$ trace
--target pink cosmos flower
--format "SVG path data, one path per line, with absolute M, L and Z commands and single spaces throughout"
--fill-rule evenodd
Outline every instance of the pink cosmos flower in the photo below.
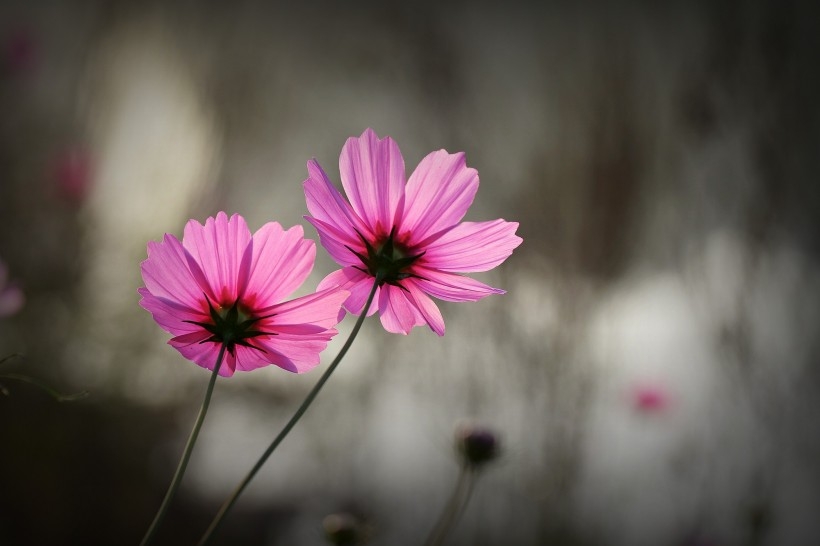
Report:
M 453 302 L 477 301 L 491 294 L 503 294 L 504 290 L 493 288 L 459 273 L 487 271 L 502 263 L 523 240 L 514 234 L 519 223 L 500 220 L 484 222 L 461 222 L 473 200 L 479 184 L 477 171 L 467 167 L 464 153 L 450 154 L 444 150 L 432 152 L 423 159 L 406 183 L 403 157 L 396 143 L 389 137 L 380 140 L 373 130 L 367 129 L 360 138 L 348 138 L 340 157 L 341 182 L 350 201 L 344 200 L 315 159 L 307 163 L 309 178 L 303 183 L 310 215 L 305 217 L 318 231 L 321 243 L 342 268 L 328 275 L 320 284 L 320 289 L 337 286 L 351 292 L 344 306 L 355 315 L 361 313 L 376 279 L 380 286 L 367 315 L 378 310 L 384 328 L 389 332 L 407 334 L 414 327 L 426 323 L 438 335 L 444 335 L 445 327 L 440 311 L 430 296 Z
M 315 257 L 315 243 L 303 238 L 303 229 L 299 225 L 286 231 L 276 222 L 267 223 L 252 236 L 244 219 L 236 214 L 229 219 L 223 211 L 203 225 L 193 219 L 187 223 L 182 241 L 167 233 L 162 242 L 148 243 L 148 258 L 140 264 L 145 287 L 138 289 L 142 297 L 140 305 L 150 312 L 161 327 L 175 336 L 168 342 L 184 356 L 207 369 L 213 369 L 220 347 L 224 344 L 226 349 L 219 375 L 231 376 L 235 370 L 247 371 L 272 364 L 296 373 L 308 371 L 319 363 L 319 354 L 336 333 L 334 326 L 339 322 L 341 305 L 349 293 L 336 289 L 324 290 L 283 303 L 282 299 L 300 286 L 312 269 Z

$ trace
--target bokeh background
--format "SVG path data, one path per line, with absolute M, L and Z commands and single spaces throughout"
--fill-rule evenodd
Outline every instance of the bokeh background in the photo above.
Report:
M 0 374 L 25 374 L 66 393 L 89 392 L 85 399 L 60 403 L 29 383 L 0 377 L 0 544 L 137 544 L 159 505 L 205 391 L 209 373 L 181 358 L 137 301 L 146 243 L 223 210 L 244 215 L 253 230 L 270 220 L 303 225 L 312 239 L 302 188 L 308 158 L 316 157 L 336 182 L 341 145 L 368 127 L 399 142 L 409 172 L 431 150 L 465 151 L 482 184 L 468 220 L 518 220 L 524 243 L 502 267 L 478 277 L 509 292 L 474 304 L 440 304 L 448 327 L 443 339 L 420 327 L 406 337 L 387 334 L 373 318 L 311 410 L 252 484 L 222 528 L 218 544 L 323 545 L 321 521 L 329 513 L 350 512 L 367 523 L 371 544 L 421 544 L 457 478 L 452 431 L 464 419 L 492 427 L 503 441 L 503 456 L 484 471 L 449 543 L 467 545 L 820 545 L 820 389 L 820 221 L 819 20 L 811 2 L 722 1 L 518 4 L 411 2 L 309 2 L 286 8 L 249 0 L 237 2 L 3 2 L 0 13 L 0 256 L 8 268 L 0 336 Z M 299 376 L 269 368 L 221 380 L 180 493 L 158 538 L 159 544 L 192 544 L 322 371 Z M 303 294 L 335 266 L 322 250 Z M 326 366 L 353 325 L 350 316 L 322 360 Z M 18 289 L 25 295 L 22 307 L 9 303 Z

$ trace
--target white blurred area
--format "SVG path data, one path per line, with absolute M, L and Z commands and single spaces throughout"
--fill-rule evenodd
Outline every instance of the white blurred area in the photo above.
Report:
M 820 122 L 793 135 L 791 121 L 804 113 L 801 70 L 814 68 L 805 13 L 758 1 L 729 23 L 716 7 L 684 4 L 661 11 L 546 6 L 502 10 L 482 6 L 348 9 L 328 2 L 284 11 L 250 1 L 236 8 L 120 7 L 98 14 L 83 62 L 76 62 L 76 122 L 94 152 L 94 185 L 75 217 L 82 245 L 76 323 L 61 315 L 73 334 L 58 350 L 68 384 L 149 408 L 176 408 L 175 442 L 144 446 L 153 468 L 144 479 L 165 483 L 193 422 L 209 374 L 181 358 L 136 300 L 146 243 L 221 211 L 244 214 L 253 231 L 272 219 L 288 226 L 300 223 L 318 244 L 314 230 L 303 219 L 305 162 L 314 156 L 338 184 L 338 154 L 345 140 L 369 127 L 397 139 L 408 173 L 431 150 L 466 151 L 468 164 L 478 169 L 482 184 L 468 220 L 520 220 L 524 243 L 500 269 L 476 277 L 509 292 L 474 304 L 440 304 L 448 330 L 443 339 L 420 327 L 406 337 L 387 334 L 372 318 L 324 392 L 252 484 L 236 511 L 293 510 L 264 532 L 271 544 L 322 544 L 318 523 L 326 514 L 353 505 L 368 515 L 376 529 L 374 544 L 420 544 L 449 494 L 456 472 L 451 441 L 455 423 L 470 418 L 499 431 L 504 456 L 481 477 L 452 544 L 775 545 L 820 544 L 820 485 L 817 373 L 820 301 L 815 194 L 804 189 L 816 176 L 811 156 Z M 184 486 L 187 495 L 216 507 L 242 478 L 324 369 L 300 377 L 271 367 L 220 381 Z M 765 57 L 779 18 L 786 20 L 785 57 Z M 335 266 L 320 247 L 315 270 L 299 294 L 309 291 Z M 348 317 L 322 359 L 327 366 L 349 332 L 354 317 Z
M 149 363 L 130 372 L 115 364 L 120 358 L 117 347 L 134 334 L 121 326 L 122 317 L 129 315 L 138 297 L 135 292 L 122 289 L 140 284 L 138 262 L 146 258 L 145 245 L 148 240 L 161 240 L 166 231 L 181 237 L 184 219 L 213 187 L 220 161 L 220 136 L 216 130 L 213 109 L 207 104 L 190 68 L 173 42 L 171 29 L 156 20 L 148 19 L 121 25 L 103 37 L 98 48 L 90 58 L 83 85 L 83 104 L 96 160 L 94 188 L 85 206 L 87 260 L 82 297 L 87 304 L 88 332 L 69 348 L 86 366 L 73 368 L 79 383 L 95 388 L 121 383 L 131 395 L 165 398 L 179 395 L 179 383 L 185 375 L 171 375 L 177 380 L 169 383 L 164 355 L 146 356 Z M 168 337 L 156 332 L 157 342 Z M 89 341 L 94 344 L 94 351 L 87 351 Z

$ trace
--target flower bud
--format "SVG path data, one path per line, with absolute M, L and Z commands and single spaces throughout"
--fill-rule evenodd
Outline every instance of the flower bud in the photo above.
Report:
M 364 544 L 366 536 L 365 526 L 360 519 L 349 513 L 342 512 L 331 514 L 325 517 L 322 522 L 322 526 L 327 540 L 330 544 L 341 546 L 354 546 L 360 544 Z
M 482 466 L 498 457 L 500 450 L 500 443 L 496 434 L 485 428 L 472 425 L 461 425 L 456 432 L 456 448 L 464 464 L 470 467 L 476 468 Z

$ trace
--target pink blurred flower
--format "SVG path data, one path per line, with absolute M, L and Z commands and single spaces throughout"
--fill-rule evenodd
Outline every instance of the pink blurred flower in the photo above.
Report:
M 205 368 L 213 369 L 221 344 L 226 346 L 225 361 L 219 371 L 220 375 L 231 376 L 235 370 L 247 371 L 272 364 L 296 373 L 308 371 L 319 363 L 319 354 L 337 332 L 334 328 L 340 318 L 340 306 L 349 293 L 335 289 L 326 290 L 285 302 L 283 298 L 299 287 L 311 271 L 315 257 L 315 244 L 303 238 L 301 225 L 285 231 L 277 222 L 267 223 L 252 236 L 244 219 L 237 214 L 228 219 L 223 211 L 214 218 L 208 218 L 204 226 L 192 219 L 186 225 L 182 242 L 168 233 L 161 242 L 148 243 L 148 258 L 140 264 L 145 287 L 140 289 L 142 307 L 150 311 L 158 325 L 175 336 L 168 342 L 184 356 Z
M 23 306 L 25 302 L 24 294 L 17 284 L 9 280 L 8 268 L 4 262 L 0 259 L 0 318 L 8 317 L 18 312 Z
M 361 313 L 375 279 L 380 278 L 379 289 L 367 315 L 378 310 L 384 327 L 389 332 L 407 334 L 414 327 L 426 323 L 438 335 L 444 335 L 445 327 L 440 311 L 430 296 L 453 302 L 477 301 L 491 294 L 503 294 L 504 290 L 488 286 L 459 273 L 487 271 L 501 264 L 523 240 L 514 234 L 519 223 L 500 220 L 484 222 L 461 222 L 475 196 L 479 183 L 477 171 L 466 166 L 464 153 L 450 154 L 444 150 L 432 152 L 423 159 L 405 184 L 404 160 L 396 143 L 389 137 L 380 140 L 373 130 L 367 129 L 360 138 L 348 138 L 340 157 L 341 181 L 350 203 L 336 190 L 316 160 L 308 161 L 309 178 L 304 183 L 307 205 L 311 215 L 305 217 L 317 229 L 322 244 L 342 268 L 328 275 L 320 284 L 320 288 L 337 286 L 351 292 L 344 306 L 355 315 Z
M 30 72 L 36 64 L 37 58 L 37 41 L 33 32 L 27 28 L 19 27 L 4 37 L 2 47 L 3 64 L 5 64 L 8 71 L 14 74 L 24 74 Z
M 92 184 L 92 164 L 91 157 L 88 151 L 82 147 L 69 147 L 58 154 L 53 168 L 58 192 L 64 198 L 74 203 L 82 203 L 88 195 Z
M 631 394 L 633 408 L 642 413 L 655 413 L 660 412 L 668 408 L 671 402 L 671 398 L 666 388 L 656 385 L 638 385 L 633 390 Z

